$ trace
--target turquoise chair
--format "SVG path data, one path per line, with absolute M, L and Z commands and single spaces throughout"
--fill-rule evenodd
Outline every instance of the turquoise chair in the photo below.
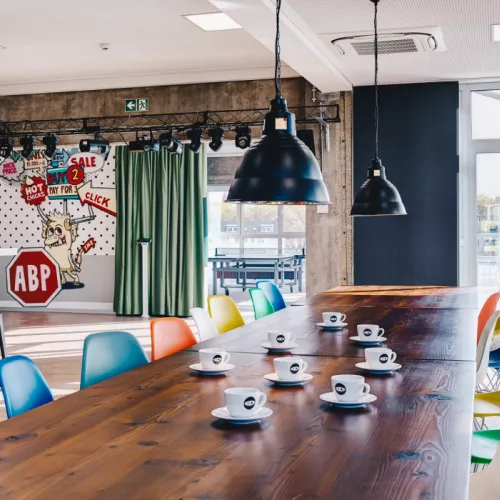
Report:
M 273 307 L 275 312 L 286 308 L 286 304 L 282 294 L 277 286 L 273 282 L 266 280 L 258 281 L 256 283 L 257 288 L 263 290 Z
M 273 307 L 263 290 L 257 288 L 253 288 L 249 290 L 249 291 L 253 305 L 255 317 L 256 320 L 260 319 L 275 312 Z
M 141 346 L 135 336 L 127 332 L 119 331 L 111 331 L 92 334 L 86 337 L 84 342 L 80 389 L 82 389 L 98 383 L 120 374 L 148 363 L 148 359 Z
M 8 419 L 53 401 L 53 397 L 45 379 L 36 364 L 30 359 L 24 356 L 16 355 L 0 360 L 0 384 L 4 399 Z

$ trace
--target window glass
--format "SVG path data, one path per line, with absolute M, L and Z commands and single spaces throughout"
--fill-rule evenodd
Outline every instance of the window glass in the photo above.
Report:
M 500 139 L 500 90 L 490 90 L 488 91 L 476 91 L 471 93 L 471 105 L 472 139 L 476 140 L 493 139 Z
M 243 233 L 246 235 L 251 234 L 272 233 L 276 234 L 278 231 L 278 206 L 274 205 L 255 205 L 250 204 L 246 205 L 241 205 L 243 212 Z
M 306 223 L 306 206 L 283 205 L 283 232 L 305 233 Z

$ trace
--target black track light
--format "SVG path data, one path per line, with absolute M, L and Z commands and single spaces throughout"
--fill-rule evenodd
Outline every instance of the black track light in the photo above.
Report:
M 236 129 L 235 144 L 237 148 L 243 149 L 247 149 L 251 144 L 251 128 L 247 126 L 237 126 Z
M 223 140 L 225 132 L 221 127 L 217 126 L 209 129 L 208 134 L 211 140 L 209 144 L 210 149 L 211 149 L 215 152 L 220 150 L 223 144 Z
M 103 155 L 107 158 L 111 148 L 109 141 L 103 139 L 98 137 L 94 139 L 82 139 L 79 144 L 79 148 L 81 152 L 87 152 L 96 154 Z
M 30 136 L 25 136 L 27 137 L 21 137 L 20 139 L 20 143 L 22 147 L 22 151 L 21 154 L 23 158 L 28 159 L 32 155 L 34 148 L 36 144 L 36 140 L 34 137 Z
M 13 140 L 11 137 L 7 136 L 0 136 L 0 157 L 6 158 L 10 156 L 12 152 L 13 148 Z
M 173 133 L 172 128 L 163 133 L 159 137 L 159 144 L 160 148 L 166 149 L 170 152 L 175 154 L 182 155 L 183 151 L 183 147 L 181 142 L 177 139 L 173 137 Z
M 47 135 L 43 137 L 42 141 L 45 146 L 45 150 L 44 153 L 47 158 L 52 158 L 56 150 L 59 140 L 57 136 L 53 134 L 47 134 Z
M 198 126 L 194 126 L 187 131 L 187 138 L 191 141 L 188 147 L 193 153 L 199 153 L 201 146 L 201 142 L 203 133 L 202 129 Z
M 145 134 L 142 136 L 136 136 L 136 140 L 129 142 L 129 152 L 155 152 L 159 151 L 159 142 L 155 140 L 152 134 Z

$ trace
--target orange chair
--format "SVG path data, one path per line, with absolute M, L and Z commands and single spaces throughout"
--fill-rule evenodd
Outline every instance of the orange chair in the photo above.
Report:
M 500 293 L 494 293 L 489 296 L 482 307 L 478 318 L 478 322 L 477 343 L 479 343 L 480 338 L 484 328 L 486 324 L 497 308 L 498 303 L 500 299 Z
M 197 343 L 195 336 L 185 321 L 179 318 L 160 318 L 151 321 L 150 326 L 152 346 L 152 361 L 165 357 L 188 348 Z

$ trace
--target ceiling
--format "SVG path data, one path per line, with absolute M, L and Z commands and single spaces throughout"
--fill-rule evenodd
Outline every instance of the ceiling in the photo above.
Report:
M 87 0 L 84 4 L 62 0 L 18 0 L 2 2 L 0 13 L 3 19 L 0 42 L 6 49 L 0 51 L 0 95 L 61 91 L 271 78 L 273 74 L 274 0 L 130 0 Z M 443 33 L 447 51 L 380 56 L 380 79 L 381 83 L 393 83 L 490 78 L 500 78 L 500 43 L 492 43 L 491 24 L 500 23 L 500 0 L 381 0 L 379 8 L 379 25 L 381 29 L 430 27 L 439 26 Z M 294 76 L 300 74 L 323 91 L 345 90 L 354 85 L 370 84 L 373 79 L 373 63 L 370 57 L 343 58 L 336 53 L 329 42 L 333 34 L 373 30 L 373 4 L 368 0 L 283 0 L 282 37 L 283 76 Z M 217 32 L 204 32 L 181 16 L 219 11 L 226 12 L 245 29 Z M 99 43 L 110 43 L 110 51 L 101 51 Z

